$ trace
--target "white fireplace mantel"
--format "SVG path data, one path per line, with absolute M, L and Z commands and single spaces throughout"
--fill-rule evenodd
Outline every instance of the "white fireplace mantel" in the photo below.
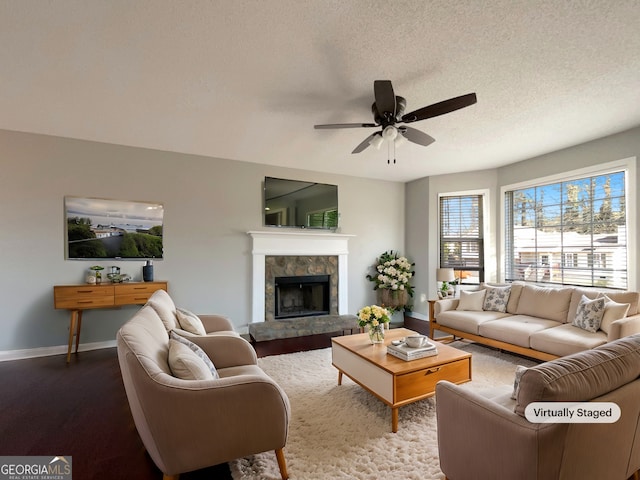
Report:
M 338 256 L 338 314 L 348 314 L 348 240 L 355 235 L 319 232 L 301 231 L 273 230 L 275 231 L 251 231 L 247 232 L 252 238 L 252 258 L 253 265 L 252 300 L 252 323 L 264 322 L 265 316 L 265 256 Z

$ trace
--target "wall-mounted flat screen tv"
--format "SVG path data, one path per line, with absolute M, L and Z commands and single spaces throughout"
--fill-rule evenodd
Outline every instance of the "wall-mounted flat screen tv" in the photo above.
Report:
M 338 225 L 338 186 L 334 185 L 305 181 L 284 179 L 271 177 L 265 177 L 264 186 L 264 226 L 271 226 L 322 229 L 336 229 Z
M 163 205 L 158 203 L 77 197 L 66 196 L 64 200 L 65 206 L 66 241 L 66 259 L 163 259 Z

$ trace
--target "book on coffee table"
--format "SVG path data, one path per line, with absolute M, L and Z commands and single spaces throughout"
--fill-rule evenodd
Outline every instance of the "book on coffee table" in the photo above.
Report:
M 396 345 L 391 344 L 387 346 L 387 353 L 391 355 L 406 361 L 437 355 L 438 352 L 436 346 L 430 342 L 428 344 L 422 347 L 412 348 L 403 343 Z

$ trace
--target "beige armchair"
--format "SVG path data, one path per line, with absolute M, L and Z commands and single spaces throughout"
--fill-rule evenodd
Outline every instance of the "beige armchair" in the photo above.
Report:
M 594 349 L 564 357 L 529 368 L 522 375 L 516 400 L 511 399 L 513 386 L 505 386 L 502 393 L 494 391 L 492 395 L 482 395 L 445 381 L 439 382 L 436 387 L 436 402 L 438 442 L 441 469 L 448 480 L 501 479 L 538 480 L 582 480 L 593 479 L 624 480 L 632 476 L 637 480 L 640 467 L 640 348 L 640 334 L 611 342 Z M 616 423 L 530 423 L 524 416 L 526 406 L 533 402 L 573 402 L 614 402 L 621 408 L 621 417 Z
M 255 352 L 247 341 L 236 335 L 206 336 L 194 337 L 193 342 L 198 344 L 215 364 L 219 378 L 208 380 L 184 380 L 173 376 L 169 363 L 169 334 L 154 307 L 146 304 L 132 319 L 122 326 L 117 335 L 117 351 L 124 384 L 135 425 L 146 449 L 166 480 L 177 479 L 179 474 L 226 462 L 260 452 L 275 450 L 282 480 L 288 477 L 283 450 L 286 443 L 290 416 L 290 405 L 285 392 L 258 366 Z

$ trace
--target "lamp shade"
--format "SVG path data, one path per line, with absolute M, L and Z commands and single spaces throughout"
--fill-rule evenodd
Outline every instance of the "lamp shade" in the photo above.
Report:
M 454 268 L 438 268 L 436 273 L 436 277 L 437 281 L 444 282 L 451 282 L 455 280 Z

